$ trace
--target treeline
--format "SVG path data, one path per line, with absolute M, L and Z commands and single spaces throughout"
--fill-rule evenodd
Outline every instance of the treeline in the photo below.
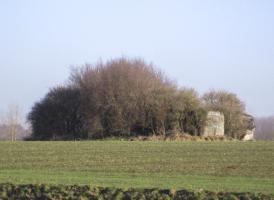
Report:
M 62 86 L 58 86 L 50 90 L 46 96 L 39 102 L 34 105 L 28 116 L 28 119 L 32 126 L 32 139 L 42 140 L 57 139 L 67 140 L 76 139 L 86 139 L 110 137 L 132 137 L 140 135 L 165 135 L 175 133 L 187 133 L 193 135 L 201 135 L 206 122 L 207 110 L 215 110 L 223 112 L 225 116 L 225 134 L 235 138 L 241 138 L 245 133 L 247 123 L 244 119 L 245 107 L 244 103 L 240 101 L 235 94 L 224 91 L 211 91 L 205 94 L 201 97 L 194 89 L 180 88 L 152 64 L 149 64 L 140 59 L 133 59 L 121 58 L 119 59 L 111 60 L 105 63 L 101 62 L 94 65 L 87 64 L 76 68 L 72 71 L 67 84 Z
M 261 140 L 274 140 L 274 116 L 269 116 L 271 117 L 266 117 L 256 118 L 255 123 L 256 121 L 256 133 L 255 135 L 256 139 Z

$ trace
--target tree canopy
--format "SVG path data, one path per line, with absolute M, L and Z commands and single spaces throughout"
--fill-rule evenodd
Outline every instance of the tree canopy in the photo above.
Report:
M 244 105 L 234 94 L 226 92 L 211 92 L 204 95 L 202 100 L 194 89 L 180 88 L 152 64 L 147 63 L 141 59 L 133 59 L 121 58 L 119 59 L 111 60 L 105 63 L 101 62 L 94 65 L 87 64 L 83 66 L 77 67 L 72 70 L 69 81 L 66 85 L 53 88 L 49 92 L 41 101 L 35 104 L 28 116 L 28 120 L 31 122 L 33 131 L 32 138 L 44 140 L 53 139 L 79 139 L 100 138 L 113 136 L 124 137 L 128 137 L 142 135 L 165 135 L 173 133 L 188 133 L 194 135 L 200 135 L 206 122 L 207 109 L 221 110 L 227 119 L 226 124 L 226 133 L 231 136 L 236 137 L 241 127 L 238 123 L 240 115 L 245 111 Z

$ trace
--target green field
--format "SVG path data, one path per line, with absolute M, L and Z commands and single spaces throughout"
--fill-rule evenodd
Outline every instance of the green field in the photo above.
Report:
M 87 184 L 97 186 L 127 188 L 131 187 L 138 188 L 174 188 L 178 189 L 182 188 L 195 190 L 204 189 L 215 191 L 255 192 L 274 193 L 274 142 L 167 142 L 159 141 L 151 142 L 107 141 L 90 141 L 88 142 L 0 142 L 0 182 L 23 183 L 70 184 Z

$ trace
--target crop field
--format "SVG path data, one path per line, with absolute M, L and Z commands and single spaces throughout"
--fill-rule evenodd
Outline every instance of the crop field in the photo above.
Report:
M 31 184 L 39 183 L 50 184 L 63 184 L 68 185 L 75 184 L 107 187 L 130 188 L 169 188 L 179 189 L 183 188 L 196 190 L 203 189 L 215 191 L 255 192 L 274 193 L 274 142 L 177 142 L 151 141 L 147 142 L 135 141 L 95 141 L 81 142 L 78 141 L 74 142 L 0 142 L 0 183 Z

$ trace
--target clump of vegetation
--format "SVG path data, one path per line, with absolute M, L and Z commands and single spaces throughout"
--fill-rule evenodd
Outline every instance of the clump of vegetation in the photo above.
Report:
M 270 195 L 250 193 L 217 192 L 203 191 L 205 190 L 197 191 L 179 190 L 167 189 L 163 190 L 159 189 L 122 189 L 112 188 L 94 187 L 85 185 L 85 186 L 74 185 L 70 186 L 54 185 L 22 185 L 4 184 L 0 184 L 0 198 L 4 200 L 13 199 L 21 200 L 26 199 L 46 200 L 85 199 L 89 199 L 91 200 L 102 199 L 128 200 L 126 199 L 137 200 L 143 199 L 156 200 L 160 199 L 165 200 L 179 200 L 183 199 L 200 200 L 214 199 L 231 200 L 229 199 L 238 200 L 243 199 L 270 200 L 274 198 L 274 196 Z
M 206 120 L 207 110 L 210 109 L 222 111 L 225 115 L 226 119 L 225 129 L 228 136 L 239 138 L 241 137 L 244 124 L 241 116 L 245 111 L 244 104 L 238 99 L 236 95 L 226 92 L 211 92 L 200 98 L 197 92 L 193 89 L 181 88 L 167 78 L 164 73 L 154 67 L 153 64 L 148 64 L 140 59 L 130 59 L 122 58 L 103 63 L 101 62 L 94 65 L 87 64 L 84 66 L 76 68 L 72 71 L 68 84 L 51 89 L 47 95 L 39 102 L 35 104 L 28 117 L 33 129 L 32 139 L 45 140 L 59 139 L 64 140 L 115 137 L 129 137 L 158 135 L 163 136 L 173 133 L 187 133 L 194 136 L 198 136 L 202 134 Z

